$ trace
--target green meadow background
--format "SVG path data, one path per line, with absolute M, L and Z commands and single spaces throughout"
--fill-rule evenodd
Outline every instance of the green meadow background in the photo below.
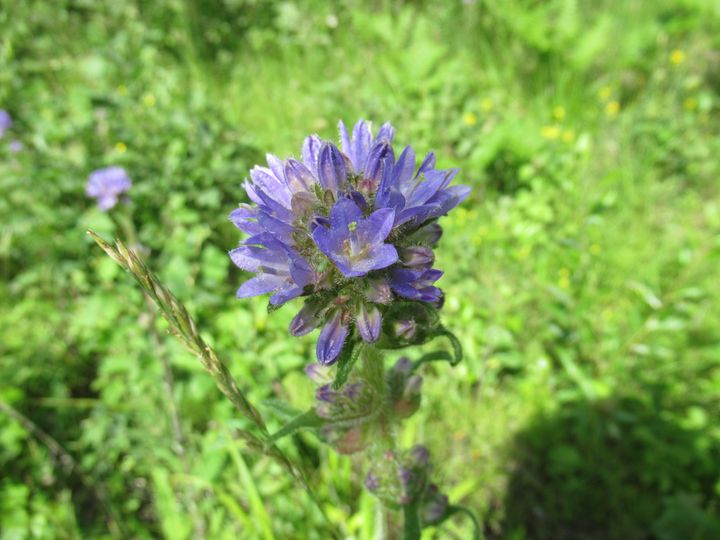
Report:
M 275 430 L 284 421 L 273 402 L 309 407 L 314 389 L 301 370 L 312 359 L 315 335 L 294 339 L 286 332 L 296 304 L 268 316 L 265 298 L 238 301 L 233 293 L 246 276 L 225 255 L 241 238 L 226 216 L 245 196 L 240 183 L 266 152 L 295 156 L 308 133 L 335 139 L 337 120 L 392 121 L 398 144 L 437 152 L 441 167 L 461 167 L 461 182 L 474 187 L 469 199 L 442 222 L 446 231 L 437 255 L 447 299 L 443 319 L 463 343 L 467 359 L 454 369 L 445 364 L 426 365 L 423 406 L 401 435 L 402 444 L 426 443 L 436 461 L 434 476 L 451 498 L 478 513 L 487 539 L 540 540 L 711 540 L 720 538 L 720 8 L 718 0 L 501 0 L 453 1 L 86 0 L 0 1 L 0 104 L 16 121 L 0 144 L 0 539 L 101 539 L 374 539 L 376 502 L 359 488 L 366 468 L 359 458 L 340 457 L 307 432 L 282 442 L 283 449 L 306 464 L 326 515 L 274 463 L 249 451 L 231 435 L 243 422 L 198 363 L 160 327 L 159 337 L 138 287 L 84 233 L 90 227 L 106 238 L 123 234 L 83 193 L 92 169 L 120 164 L 133 178 L 131 213 L 151 266 L 193 313 L 204 333 Z M 469 539 L 471 523 L 461 515 L 423 534 L 424 539 Z M 174 382 L 168 389 L 162 358 L 171 363 Z M 25 146 L 16 154 L 7 145 L 15 138 Z

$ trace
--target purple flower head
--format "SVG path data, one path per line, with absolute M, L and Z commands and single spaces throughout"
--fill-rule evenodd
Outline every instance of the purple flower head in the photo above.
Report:
M 9 143 L 8 147 L 10 152 L 14 153 L 18 153 L 23 150 L 23 145 L 21 141 L 14 139 Z
M 131 188 L 132 182 L 124 169 L 116 166 L 113 166 L 96 170 L 90 174 L 86 188 L 86 195 L 97 199 L 98 205 L 101 211 L 106 211 L 112 208 L 118 203 L 120 196 Z
M 2 138 L 5 132 L 11 127 L 13 123 L 12 119 L 10 115 L 6 110 L 0 109 L 0 138 Z
M 433 249 L 442 232 L 435 221 L 460 203 L 469 194 L 469 187 L 450 185 L 458 170 L 437 170 L 432 152 L 417 166 L 414 150 L 408 145 L 397 155 L 393 147 L 394 130 L 389 123 L 382 125 L 375 136 L 370 124 L 360 119 L 351 131 L 339 122 L 340 146 L 314 135 L 306 137 L 299 158 L 281 159 L 271 154 L 266 157 L 266 165 L 253 167 L 244 185 L 249 201 L 231 212 L 230 219 L 248 238 L 229 254 L 237 266 L 255 274 L 237 290 L 240 298 L 270 293 L 270 303 L 276 307 L 298 296 L 306 296 L 306 305 L 291 322 L 290 330 L 293 335 L 304 335 L 318 327 L 322 328 L 317 346 L 317 358 L 322 365 L 335 363 L 348 339 L 375 342 L 381 338 L 384 314 L 399 299 L 437 304 L 443 295 L 434 283 L 443 273 L 432 268 L 434 261 Z

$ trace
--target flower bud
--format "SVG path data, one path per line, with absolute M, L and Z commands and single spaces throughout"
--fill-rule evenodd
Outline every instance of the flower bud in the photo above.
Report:
M 410 345 L 420 345 L 432 337 L 439 324 L 439 316 L 436 309 L 423 302 L 408 302 L 406 303 L 393 303 L 383 312 L 383 329 L 381 339 L 381 346 L 387 348 L 401 348 Z
M 320 384 L 326 384 L 332 381 L 332 377 L 330 376 L 329 369 L 325 367 L 318 363 L 311 363 L 305 367 L 305 372 L 309 379 L 314 382 Z
M 355 314 L 357 328 L 363 340 L 368 343 L 372 343 L 378 340 L 380 336 L 382 325 L 382 319 L 380 311 L 376 306 L 362 302 Z
M 356 426 L 349 429 L 341 429 L 333 426 L 329 426 L 324 429 L 325 438 L 340 454 L 349 455 L 364 450 L 366 446 L 365 435 L 363 426 Z
M 379 480 L 376 475 L 371 472 L 369 472 L 366 477 L 364 483 L 365 487 L 371 492 L 375 492 L 380 486 Z
M 381 304 L 387 304 L 391 302 L 394 297 L 389 284 L 385 279 L 376 279 L 369 282 L 368 286 L 365 292 L 365 298 L 372 303 Z
M 336 400 L 337 396 L 337 392 L 334 391 L 329 384 L 325 384 L 317 389 L 315 393 L 316 400 L 328 403 L 332 403 Z
M 412 460 L 414 465 L 417 467 L 426 468 L 429 464 L 429 460 L 430 454 L 428 449 L 423 445 L 416 445 L 411 448 L 409 454 Z
M 411 235 L 410 238 L 413 242 L 431 247 L 435 247 L 439 241 L 443 233 L 442 227 L 437 222 L 433 222 L 421 228 Z
M 291 201 L 291 208 L 293 213 L 297 216 L 307 217 L 311 215 L 315 207 L 318 203 L 317 199 L 310 191 L 301 191 L 293 194 Z
M 416 331 L 416 322 L 413 320 L 399 320 L 394 322 L 394 333 L 396 337 L 408 341 L 412 340 L 415 335 Z
M 407 418 L 413 415 L 419 409 L 421 402 L 421 391 L 423 379 L 420 375 L 413 375 L 408 378 L 402 391 L 402 395 L 393 403 L 393 411 L 396 416 L 400 418 Z
M 344 345 L 348 334 L 348 330 L 347 326 L 343 324 L 341 311 L 336 311 L 322 329 L 317 343 L 316 354 L 319 362 L 324 365 L 330 365 L 336 361 Z
M 311 231 L 315 230 L 318 226 L 326 227 L 330 227 L 330 220 L 326 217 L 318 215 L 315 215 L 312 219 L 309 226 Z
M 404 390 L 404 397 L 411 397 L 419 395 L 422 387 L 423 378 L 419 375 L 412 375 L 408 380 Z
M 429 460 L 429 453 L 424 446 L 417 446 L 398 454 L 398 453 L 390 451 L 374 457 L 372 466 L 365 480 L 366 487 L 372 492 L 384 503 L 389 506 L 404 505 L 421 499 L 425 488 L 430 469 Z
M 440 522 L 446 515 L 449 504 L 448 497 L 440 492 L 436 484 L 431 484 L 425 489 L 420 506 L 420 519 L 424 525 L 430 525 Z
M 302 336 L 309 333 L 320 325 L 321 321 L 320 314 L 322 310 L 321 306 L 318 303 L 310 301 L 306 301 L 304 305 L 291 321 L 289 329 L 291 334 L 295 336 Z
M 310 195 L 309 191 L 310 187 L 316 182 L 310 170 L 305 165 L 293 158 L 286 159 L 284 167 L 284 174 L 286 182 L 294 194 L 293 197 L 293 203 L 296 195 Z M 295 206 L 292 205 L 293 212 L 297 212 Z M 307 215 L 304 213 L 298 213 L 298 215 Z
M 367 202 L 364 196 L 360 192 L 352 190 L 349 195 L 350 199 L 363 211 L 367 208 Z
M 431 248 L 424 246 L 412 246 L 398 249 L 401 262 L 406 266 L 420 268 L 425 267 L 430 268 L 434 261 L 434 255 Z
M 405 357 L 400 357 L 396 362 L 392 369 L 398 373 L 405 374 L 409 374 L 412 370 L 412 362 L 409 358 Z

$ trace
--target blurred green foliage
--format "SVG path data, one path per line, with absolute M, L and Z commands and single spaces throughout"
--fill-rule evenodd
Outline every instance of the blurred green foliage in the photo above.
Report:
M 425 441 L 438 461 L 437 476 L 452 497 L 480 513 L 488 539 L 711 539 L 720 537 L 720 195 L 720 4 L 703 0 L 488 0 L 445 2 L 216 0 L 0 2 L 0 104 L 16 121 L 0 145 L 0 539 L 58 538 L 327 538 L 333 529 L 350 538 L 370 540 L 375 527 L 374 501 L 359 491 L 364 465 L 326 450 L 312 436 L 297 436 L 283 447 L 310 468 L 328 520 L 272 461 L 245 452 L 231 434 L 241 421 L 195 360 L 168 337 L 155 345 L 145 301 L 133 284 L 83 233 L 89 227 L 108 237 L 123 233 L 83 195 L 86 177 L 93 168 L 114 163 L 126 167 L 134 181 L 131 212 L 152 266 L 186 305 L 254 402 L 279 426 L 284 417 L 273 404 L 283 399 L 302 409 L 312 397 L 300 368 L 312 358 L 312 339 L 287 336 L 291 308 L 268 316 L 262 298 L 238 302 L 233 292 L 243 278 L 224 255 L 240 239 L 226 215 L 244 197 L 240 181 L 265 152 L 297 155 L 303 137 L 312 130 L 333 138 L 338 118 L 394 122 L 399 143 L 437 151 L 443 166 L 459 166 L 474 191 L 467 203 L 448 218 L 439 257 L 446 294 L 445 322 L 462 340 L 467 358 L 458 368 L 428 364 L 423 407 L 401 436 L 406 444 Z M 170 357 L 175 377 L 173 390 L 186 440 L 184 459 L 174 445 L 160 354 Z M 470 524 L 458 518 L 423 538 L 468 538 Z M 10 153 L 10 138 L 22 140 L 24 150 Z

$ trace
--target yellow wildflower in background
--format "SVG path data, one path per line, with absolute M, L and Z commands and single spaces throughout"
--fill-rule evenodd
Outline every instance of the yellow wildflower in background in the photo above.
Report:
M 559 127 L 555 125 L 550 125 L 548 126 L 543 126 L 540 131 L 541 135 L 545 138 L 551 140 L 555 140 L 560 136 L 561 132 Z
M 523 245 L 516 253 L 516 257 L 521 260 L 523 260 L 528 259 L 532 252 L 532 250 L 531 246 L 527 245 Z
M 481 101 L 480 106 L 481 110 L 485 112 L 488 112 L 492 110 L 494 106 L 494 103 L 492 99 L 488 97 L 486 97 Z
M 685 54 L 681 49 L 676 49 L 671 52 L 669 56 L 669 60 L 672 65 L 677 66 L 683 63 L 685 59 Z
M 605 108 L 606 114 L 609 116 L 615 116 L 619 113 L 620 109 L 620 103 L 615 100 L 608 102 Z
M 561 268 L 558 273 L 559 273 L 559 277 L 558 284 L 560 288 L 565 289 L 569 289 L 571 284 L 570 281 L 570 271 L 566 268 Z
M 693 97 L 689 97 L 684 100 L 683 104 L 684 108 L 688 111 L 693 111 L 697 109 L 698 103 L 697 99 Z
M 118 153 L 122 154 L 126 152 L 127 150 L 127 145 L 123 142 L 120 141 L 115 144 L 115 149 Z
M 553 116 L 556 120 L 561 121 L 565 118 L 566 114 L 566 109 L 562 106 L 556 106 L 553 110 Z
M 145 94 L 143 98 L 143 103 L 148 107 L 153 107 L 156 103 L 156 98 L 151 94 Z
M 472 126 L 476 125 L 477 121 L 477 117 L 474 113 L 470 112 L 464 114 L 463 118 L 463 122 L 468 126 Z

